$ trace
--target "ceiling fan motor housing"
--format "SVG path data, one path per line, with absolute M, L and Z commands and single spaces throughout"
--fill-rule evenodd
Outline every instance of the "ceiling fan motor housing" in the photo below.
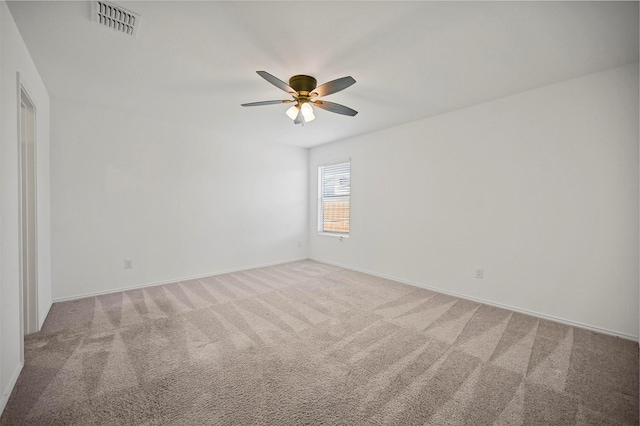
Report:
M 300 94 L 307 94 L 313 91 L 317 87 L 317 82 L 315 78 L 307 75 L 295 75 L 289 79 L 289 86 L 293 89 Z

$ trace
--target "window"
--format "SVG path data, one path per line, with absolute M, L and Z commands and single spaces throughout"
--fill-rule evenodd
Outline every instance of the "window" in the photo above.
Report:
M 342 163 L 318 167 L 318 232 L 323 233 L 348 235 L 350 226 L 350 162 Z

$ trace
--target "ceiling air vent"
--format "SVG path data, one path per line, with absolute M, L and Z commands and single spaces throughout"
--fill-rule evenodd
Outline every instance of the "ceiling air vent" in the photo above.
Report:
M 141 18 L 139 15 L 112 3 L 101 1 L 92 1 L 92 20 L 107 27 L 119 32 L 136 37 L 139 29 Z

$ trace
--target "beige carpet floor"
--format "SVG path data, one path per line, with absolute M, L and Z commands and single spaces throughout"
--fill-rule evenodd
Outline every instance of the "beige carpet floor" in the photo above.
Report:
M 4 425 L 484 425 L 599 425 L 638 424 L 638 347 L 637 343 L 492 307 L 312 261 L 293 263 L 54 304 L 41 332 L 27 337 L 25 344 L 25 366 L 0 422 Z

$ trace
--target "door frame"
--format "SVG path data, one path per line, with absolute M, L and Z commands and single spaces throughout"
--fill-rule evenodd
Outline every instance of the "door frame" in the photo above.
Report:
M 30 95 L 31 91 L 17 72 L 17 100 L 18 142 L 18 160 L 19 230 L 19 263 L 20 327 L 23 341 L 25 335 L 39 331 L 38 294 L 39 287 L 38 282 L 38 228 L 37 224 L 38 214 L 37 196 L 38 192 L 37 171 L 37 106 Z M 34 180 L 33 189 L 34 210 L 33 227 L 34 236 L 33 259 L 25 259 L 24 248 L 25 242 L 23 237 L 25 225 L 23 215 L 24 194 L 23 169 L 24 155 L 22 145 L 23 132 L 22 119 L 22 107 L 23 101 L 33 112 L 33 167 L 32 176 Z M 29 292 L 25 292 L 26 283 L 24 273 L 25 261 L 31 260 L 35 265 L 34 270 L 34 279 L 32 297 L 29 297 Z M 26 307 L 29 314 L 30 323 L 25 325 L 25 311 Z M 21 347 L 21 360 L 24 361 L 24 343 Z

